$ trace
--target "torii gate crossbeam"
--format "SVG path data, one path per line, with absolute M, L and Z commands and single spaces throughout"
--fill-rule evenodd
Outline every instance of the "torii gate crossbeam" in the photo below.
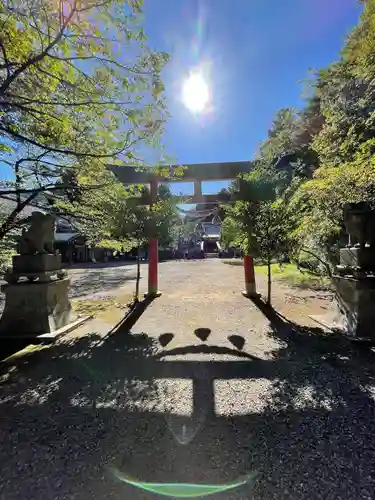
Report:
M 254 168 L 254 164 L 248 160 L 241 162 L 214 163 L 182 165 L 177 165 L 166 167 L 160 167 L 163 171 L 167 168 L 169 175 L 163 176 L 158 174 L 158 169 L 141 169 L 140 167 L 124 165 L 125 166 L 112 165 L 108 167 L 124 185 L 148 184 L 150 187 L 150 204 L 157 202 L 158 184 L 168 182 L 194 182 L 194 196 L 180 196 L 180 203 L 196 203 L 219 202 L 221 201 L 218 195 L 202 195 L 202 182 L 206 181 L 229 180 L 234 180 L 240 173 L 247 173 Z M 149 238 L 148 269 L 148 297 L 155 297 L 160 295 L 158 288 L 158 242 L 157 238 Z M 245 289 L 243 294 L 248 297 L 252 297 L 256 296 L 256 288 L 253 257 L 248 255 L 244 259 Z M 182 167 L 183 173 L 175 177 L 174 172 Z

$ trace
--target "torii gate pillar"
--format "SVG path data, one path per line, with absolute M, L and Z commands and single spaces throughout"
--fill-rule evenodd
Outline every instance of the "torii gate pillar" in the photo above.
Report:
M 244 255 L 244 263 L 245 285 L 245 290 L 243 291 L 243 295 L 248 298 L 255 298 L 260 296 L 256 291 L 256 285 L 254 267 L 254 261 L 253 257 L 249 255 Z

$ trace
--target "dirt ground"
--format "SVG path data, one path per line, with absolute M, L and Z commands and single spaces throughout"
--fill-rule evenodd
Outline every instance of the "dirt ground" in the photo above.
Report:
M 161 297 L 143 305 L 141 317 L 120 324 L 108 337 L 108 331 L 116 320 L 115 316 L 95 320 L 46 349 L 9 363 L 6 368 L 10 372 L 0 383 L 1 438 L 0 463 L 0 499 L 72 499 L 149 500 L 156 494 L 194 497 L 203 491 L 224 489 L 210 498 L 229 500 L 293 500 L 330 499 L 371 500 L 375 489 L 375 357 L 370 349 L 358 349 L 341 336 L 328 336 L 308 316 L 321 313 L 329 306 L 328 294 L 296 290 L 275 282 L 273 309 L 247 299 L 241 295 L 243 283 L 242 269 L 214 260 L 210 261 L 167 262 L 160 265 Z M 119 284 L 118 288 L 104 291 L 116 302 L 116 295 L 129 291 L 128 284 Z M 266 279 L 257 277 L 258 292 L 266 293 Z M 146 290 L 147 280 L 142 278 L 142 291 Z

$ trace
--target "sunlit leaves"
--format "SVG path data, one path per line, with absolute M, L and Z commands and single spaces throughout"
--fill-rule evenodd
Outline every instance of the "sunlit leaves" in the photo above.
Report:
M 375 31 L 375 0 L 366 0 L 360 22 L 352 32 L 345 47 L 344 46 L 343 55 L 344 59 L 352 64 L 356 76 L 372 79 L 374 74 L 375 64 L 375 39 L 374 35 Z
M 167 59 L 166 53 L 155 54 L 143 45 L 139 47 L 139 38 L 129 36 L 141 30 L 136 19 L 142 3 L 124 0 L 107 2 L 93 1 L 88 4 L 78 0 L 72 2 L 62 1 L 60 14 L 57 4 L 44 0 L 37 0 L 38 8 L 13 2 L 12 10 L 4 0 L 0 3 L 5 34 L 1 37 L 0 64 L 5 70 L 0 75 L 0 107 L 5 107 L 12 122 L 20 126 L 21 135 L 44 147 L 50 143 L 58 146 L 68 154 L 81 153 L 98 156 L 108 155 L 112 149 L 114 156 L 124 154 L 137 140 L 150 141 L 164 120 L 163 89 L 159 74 Z M 21 137 L 14 137 L 8 123 L 4 122 L 3 133 L 18 141 Z M 108 138 L 103 134 L 103 116 L 109 112 L 114 119 L 104 125 Z M 44 122 L 50 133 L 47 137 L 39 122 L 34 132 L 34 120 Z M 143 126 L 141 116 L 149 124 L 147 129 Z M 157 120 L 157 128 L 150 125 L 153 120 Z M 138 116 L 137 120 L 133 120 L 135 108 Z M 81 122 L 91 125 L 85 129 Z M 153 114 L 148 110 L 153 106 Z
M 116 184 L 113 178 L 108 178 L 107 163 L 122 164 L 129 161 L 140 166 L 143 160 L 139 155 L 139 142 L 146 147 L 159 147 L 164 122 L 167 116 L 160 73 L 168 59 L 167 53 L 154 53 L 147 47 L 140 16 L 142 4 L 141 0 L 112 0 L 105 2 L 98 0 L 63 0 L 57 3 L 46 0 L 33 0 L 29 2 L 0 0 L 0 138 L 5 136 L 5 141 L 1 141 L 0 158 L 9 153 L 8 147 L 16 146 L 16 154 L 10 156 L 17 179 L 16 188 L 48 188 L 68 178 L 65 174 L 74 172 L 74 177 L 82 188 L 79 198 L 70 188 L 57 192 L 54 209 L 67 214 L 73 214 L 80 229 L 92 241 L 111 237 L 118 211 L 128 194 L 123 186 Z
M 258 156 L 261 164 L 265 170 L 279 178 L 282 188 L 279 193 L 285 189 L 283 197 L 289 197 L 288 208 L 291 222 L 289 236 L 297 252 L 303 245 L 331 264 L 336 262 L 338 246 L 345 240 L 342 219 L 343 205 L 348 202 L 366 201 L 375 207 L 375 82 L 374 78 L 375 60 L 375 0 L 366 0 L 360 21 L 349 37 L 343 48 L 341 59 L 315 72 L 315 78 L 310 81 L 309 97 L 302 110 L 282 109 L 277 113 L 266 140 L 261 146 Z
M 232 195 L 236 201 L 234 205 L 225 207 L 226 217 L 223 224 L 221 240 L 225 246 L 241 247 L 247 253 L 264 258 L 270 253 L 274 257 L 286 251 L 287 228 L 286 203 L 284 198 L 277 199 L 277 184 L 265 170 L 256 169 L 249 174 L 244 175 L 235 183 Z

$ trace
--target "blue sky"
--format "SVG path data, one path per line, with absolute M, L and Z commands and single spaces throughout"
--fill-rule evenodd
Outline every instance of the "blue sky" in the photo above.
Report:
M 163 75 L 167 90 L 167 99 L 171 118 L 167 125 L 165 137 L 166 152 L 173 161 L 181 164 L 247 160 L 252 158 L 260 142 L 265 139 L 275 113 L 281 107 L 303 105 L 301 81 L 307 77 L 309 68 L 324 67 L 337 58 L 346 36 L 357 22 L 360 14 L 359 0 L 145 0 L 145 29 L 151 48 L 166 51 L 171 55 L 171 60 Z M 190 72 L 198 69 L 203 72 L 209 85 L 211 97 L 208 113 L 192 114 L 181 101 L 182 86 Z M 223 186 L 219 183 L 209 183 L 204 186 L 204 192 L 215 193 Z M 191 192 L 192 186 L 177 184 L 176 191 L 187 193 Z M 0 176 L 10 175 L 0 163 Z
M 172 116 L 167 126 L 165 141 L 167 152 L 178 164 L 248 160 L 252 158 L 260 142 L 265 139 L 275 112 L 282 107 L 303 105 L 302 81 L 307 78 L 309 69 L 324 67 L 337 58 L 347 35 L 358 20 L 361 9 L 356 0 L 145 0 L 145 27 L 151 48 L 159 50 L 164 50 L 171 54 L 171 61 L 164 73 L 169 109 Z M 210 111 L 196 116 L 185 108 L 181 100 L 181 88 L 190 71 L 198 68 L 202 69 L 208 80 L 212 96 Z M 222 186 L 211 182 L 204 191 L 215 192 Z M 186 192 L 186 186 L 181 185 L 180 191 Z

